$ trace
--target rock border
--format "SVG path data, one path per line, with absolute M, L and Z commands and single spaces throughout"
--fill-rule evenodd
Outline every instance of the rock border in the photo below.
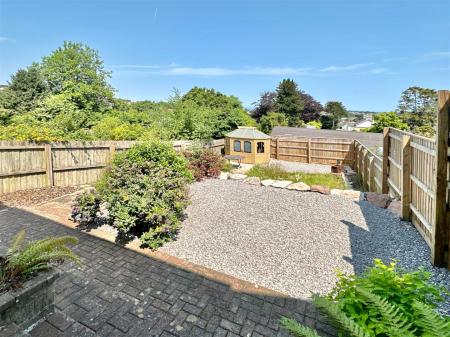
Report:
M 244 174 L 235 174 L 226 172 L 222 172 L 217 179 L 226 180 L 235 180 L 244 182 L 251 185 L 285 189 L 300 192 L 313 192 L 328 195 L 338 195 L 356 202 L 365 201 L 370 203 L 378 207 L 390 210 L 393 213 L 399 215 L 398 210 L 399 209 L 398 205 L 399 201 L 391 198 L 388 194 L 381 194 L 374 192 L 362 192 L 357 190 L 349 189 L 342 190 L 340 189 L 329 189 L 328 187 L 319 185 L 312 185 L 310 186 L 302 182 L 295 182 L 284 180 L 276 180 L 270 179 L 262 180 L 257 177 L 250 177 Z

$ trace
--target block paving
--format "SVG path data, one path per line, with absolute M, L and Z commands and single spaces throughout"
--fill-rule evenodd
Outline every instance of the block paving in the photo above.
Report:
M 33 337 L 97 337 L 146 336 L 172 337 L 193 336 L 218 337 L 261 337 L 280 337 L 290 335 L 279 324 L 279 317 L 286 316 L 295 319 L 319 330 L 323 337 L 335 336 L 333 328 L 329 325 L 324 317 L 316 312 L 312 304 L 304 300 L 289 298 L 282 295 L 263 295 L 235 291 L 229 284 L 207 278 L 196 273 L 135 252 L 118 245 L 99 239 L 83 232 L 65 227 L 57 223 L 24 210 L 11 208 L 0 212 L 0 246 L 4 250 L 11 238 L 22 228 L 26 230 L 28 239 L 38 239 L 49 236 L 74 235 L 81 241 L 73 250 L 82 258 L 83 264 L 81 268 L 70 262 L 60 266 L 61 274 L 56 283 L 56 293 L 55 300 L 56 312 L 37 324 L 28 334 Z

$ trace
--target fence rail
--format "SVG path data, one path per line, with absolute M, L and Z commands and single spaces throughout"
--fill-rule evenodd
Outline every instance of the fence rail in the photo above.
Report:
M 0 141 L 0 193 L 14 192 L 20 190 L 50 186 L 70 186 L 95 183 L 108 165 L 114 153 L 122 151 L 137 143 L 132 141 L 120 141 L 114 142 L 108 141 L 55 143 L 51 144 L 39 144 L 11 141 Z M 223 139 L 204 144 L 219 154 L 224 146 Z M 175 141 L 172 146 L 178 151 L 192 146 L 190 141 Z
M 437 136 L 435 140 L 399 130 L 388 128 L 384 130 L 383 155 L 382 159 L 356 140 L 355 151 L 355 169 L 362 179 L 363 188 L 368 191 L 387 193 L 401 201 L 401 214 L 404 219 L 411 221 L 431 248 L 433 265 L 450 267 L 449 249 L 450 243 L 449 189 L 450 185 L 449 137 L 450 91 L 439 91 L 439 105 L 437 129 Z
M 281 137 L 272 139 L 271 144 L 271 157 L 277 159 L 289 161 L 293 161 L 307 163 L 330 164 L 343 163 L 341 164 L 353 165 L 354 157 L 354 142 L 347 139 L 313 138 L 296 137 L 282 138 Z

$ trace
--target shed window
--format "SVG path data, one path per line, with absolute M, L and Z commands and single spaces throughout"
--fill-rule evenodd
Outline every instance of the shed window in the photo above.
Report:
M 264 150 L 264 144 L 265 146 L 264 142 L 257 142 L 257 153 L 262 153 L 266 152 Z
M 251 153 L 251 142 L 249 141 L 244 141 L 244 152 L 249 153 Z
M 241 152 L 241 142 L 239 140 L 235 140 L 234 143 L 234 151 L 237 152 Z

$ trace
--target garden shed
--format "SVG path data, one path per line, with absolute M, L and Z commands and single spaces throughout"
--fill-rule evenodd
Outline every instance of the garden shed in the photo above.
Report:
M 242 156 L 242 162 L 250 164 L 267 163 L 270 159 L 270 143 L 271 137 L 253 127 L 237 127 L 239 128 L 225 135 L 225 154 L 227 155 Z

